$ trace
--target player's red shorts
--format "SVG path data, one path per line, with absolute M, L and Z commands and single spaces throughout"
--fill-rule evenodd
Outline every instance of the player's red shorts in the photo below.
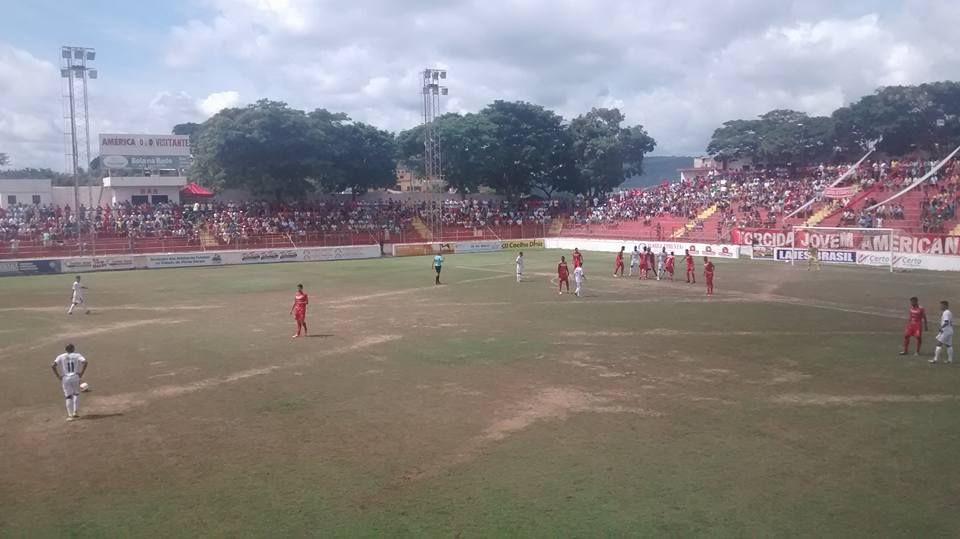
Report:
M 913 337 L 917 337 L 917 338 L 921 337 L 922 332 L 921 329 L 922 329 L 920 324 L 908 324 L 905 328 L 904 336 Z
M 304 309 L 294 309 L 294 316 L 295 320 L 300 321 L 304 321 L 305 319 L 306 314 L 306 310 Z

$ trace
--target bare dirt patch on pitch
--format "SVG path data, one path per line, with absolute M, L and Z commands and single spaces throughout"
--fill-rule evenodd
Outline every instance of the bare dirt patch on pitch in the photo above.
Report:
M 592 393 L 576 387 L 546 387 L 535 392 L 532 397 L 502 407 L 495 414 L 495 418 L 476 436 L 469 440 L 454 452 L 431 463 L 406 472 L 399 478 L 401 482 L 419 481 L 433 477 L 448 469 L 465 463 L 477 457 L 488 447 L 505 439 L 509 436 L 527 429 L 540 422 L 563 421 L 574 414 L 587 413 L 604 413 L 629 414 L 650 418 L 660 418 L 665 415 L 659 411 L 631 405 L 621 401 L 628 396 L 624 393 Z M 636 396 L 628 395 L 635 401 Z
M 847 406 L 896 403 L 932 403 L 951 402 L 960 400 L 960 395 L 937 394 L 915 395 L 882 394 L 878 395 L 834 395 L 803 393 L 779 395 L 771 400 L 775 403 L 782 404 L 813 406 Z
M 78 329 L 74 331 L 64 332 L 54 336 L 39 339 L 32 344 L 17 351 L 29 351 L 59 343 L 68 342 L 78 339 L 102 334 L 111 333 L 148 325 L 153 326 L 164 326 L 184 323 L 188 321 L 184 319 L 150 319 L 148 320 L 133 320 L 121 322 L 90 328 Z M 13 348 L 9 348 L 0 349 L 0 353 L 7 352 Z M 84 315 L 73 315 L 76 316 L 86 316 Z

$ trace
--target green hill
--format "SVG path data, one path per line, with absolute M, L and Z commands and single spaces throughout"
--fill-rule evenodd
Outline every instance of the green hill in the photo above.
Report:
M 625 188 L 638 187 L 643 187 L 657 184 L 665 180 L 674 181 L 679 179 L 679 174 L 678 169 L 683 168 L 688 168 L 693 166 L 693 157 L 683 156 L 646 156 L 643 161 L 644 174 L 629 178 L 620 186 Z

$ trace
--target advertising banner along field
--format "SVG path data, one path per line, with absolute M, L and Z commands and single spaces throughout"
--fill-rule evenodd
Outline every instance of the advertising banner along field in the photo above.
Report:
M 830 231 L 802 230 L 795 236 L 795 231 L 778 229 L 734 229 L 732 233 L 732 241 L 739 245 L 756 245 L 770 247 L 792 247 L 805 248 L 812 245 L 821 249 L 847 249 L 861 251 L 884 252 L 960 256 L 960 236 L 947 236 L 928 234 L 906 234 L 897 232 L 860 230 L 842 231 Z

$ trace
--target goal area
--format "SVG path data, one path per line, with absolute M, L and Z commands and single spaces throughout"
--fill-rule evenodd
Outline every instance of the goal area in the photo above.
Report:
M 888 268 L 890 272 L 894 271 L 894 241 L 898 230 L 891 228 L 818 227 L 814 226 L 793 226 L 791 253 L 787 256 L 793 265 L 798 261 L 807 261 L 811 246 L 817 250 L 819 262 L 830 264 L 849 264 Z

